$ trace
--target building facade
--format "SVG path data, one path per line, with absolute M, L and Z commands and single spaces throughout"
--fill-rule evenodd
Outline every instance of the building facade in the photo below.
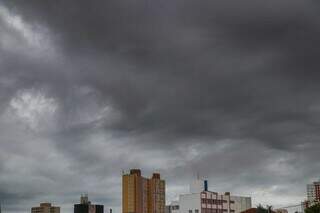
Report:
M 39 207 L 32 207 L 31 209 L 31 213 L 60 213 L 60 207 L 52 206 L 52 204 L 50 203 L 41 203 Z
M 166 207 L 165 213 L 179 213 L 179 207 L 180 209 L 179 202 L 177 201 L 172 201 L 169 206 L 168 204 Z
M 123 213 L 165 213 L 165 181 L 160 179 L 160 174 L 156 173 L 149 179 L 141 176 L 141 171 L 138 169 L 132 169 L 129 174 L 124 174 L 122 178 L 122 209 Z
M 311 184 L 307 184 L 307 200 L 306 200 L 301 203 L 301 208 L 303 212 L 304 212 L 306 208 L 311 207 L 311 206 L 320 202 L 320 180 L 316 182 L 314 182 Z
M 231 200 L 230 194 L 219 194 L 215 192 L 207 191 L 203 191 L 199 193 L 194 193 L 182 195 L 179 197 L 179 201 L 180 205 L 179 213 L 233 213 L 235 212 L 234 207 L 234 201 Z
M 310 202 L 320 202 L 320 181 L 316 181 L 318 182 L 313 182 L 312 184 L 308 184 L 307 187 L 307 200 Z
M 184 194 L 179 196 L 179 201 L 175 201 L 170 204 L 166 208 L 167 213 L 239 213 L 246 210 L 251 208 L 251 198 L 247 197 L 233 196 L 228 192 L 220 194 L 216 192 L 209 191 L 208 186 L 208 181 L 199 179 L 197 179 L 190 184 L 190 194 Z
M 75 204 L 74 207 L 74 213 L 104 213 L 104 206 L 102 205 L 97 205 L 91 204 L 91 203 L 88 198 L 88 195 L 82 195 L 80 199 L 80 204 Z

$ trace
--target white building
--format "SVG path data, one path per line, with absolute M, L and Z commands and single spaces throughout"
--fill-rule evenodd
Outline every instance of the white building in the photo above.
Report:
M 315 189 L 314 184 L 307 184 L 307 200 L 309 201 L 313 201 L 315 198 Z
M 190 194 L 184 194 L 179 196 L 179 201 L 175 201 L 170 204 L 167 208 L 167 213 L 239 213 L 248 209 L 251 208 L 251 198 L 249 197 L 231 196 L 229 192 L 221 194 L 214 192 L 208 190 L 208 181 L 204 180 L 197 179 L 191 183 L 190 188 Z
M 252 201 L 251 197 L 235 196 L 231 196 L 231 200 L 234 201 L 234 205 L 233 205 L 235 212 L 235 213 L 239 213 L 248 209 L 252 208 Z
M 174 201 L 169 204 L 171 205 L 167 205 L 165 211 L 167 213 L 179 213 L 179 203 L 178 201 Z

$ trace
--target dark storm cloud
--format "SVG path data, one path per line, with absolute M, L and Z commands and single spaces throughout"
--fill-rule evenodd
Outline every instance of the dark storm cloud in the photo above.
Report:
M 172 123 L 178 132 L 201 132 L 211 133 L 214 120 L 198 114 L 209 110 L 209 114 L 214 115 L 210 110 L 215 109 L 232 112 L 239 110 L 236 116 L 246 113 L 246 109 L 256 105 L 265 105 L 264 99 L 259 100 L 266 92 L 271 94 L 267 97 L 271 103 L 275 99 L 272 96 L 293 83 L 296 79 L 288 82 L 287 78 L 281 79 L 281 72 L 290 72 L 285 74 L 300 80 L 301 72 L 313 73 L 314 68 L 301 71 L 301 67 L 296 67 L 299 61 L 290 58 L 299 58 L 301 49 L 310 46 L 309 42 L 314 34 L 315 26 L 304 26 L 305 16 L 311 11 L 306 6 L 291 2 L 292 6 L 286 9 L 283 2 L 274 5 L 254 3 L 249 2 L 233 6 L 221 5 L 227 12 L 217 12 L 218 3 L 205 2 L 199 5 L 193 2 L 158 3 L 142 2 L 128 4 L 121 2 L 110 1 L 83 6 L 87 4 L 79 2 L 72 6 L 64 2 L 40 3 L 36 1 L 35 4 L 27 3 L 23 8 L 27 17 L 35 22 L 45 22 L 62 43 L 64 47 L 73 52 L 87 52 L 94 54 L 97 50 L 110 55 L 101 55 L 99 60 L 107 60 L 112 57 L 129 58 L 129 67 L 113 67 L 109 70 L 108 64 L 94 65 L 90 64 L 81 69 L 80 79 L 111 99 L 125 113 L 124 128 L 158 128 L 158 123 L 166 126 Z M 296 41 L 289 42 L 303 32 L 308 35 L 302 35 L 300 49 L 293 51 Z M 307 64 L 316 63 L 312 58 L 317 54 L 312 52 Z M 261 64 L 254 65 L 257 60 L 262 60 Z M 283 11 L 276 11 L 280 5 Z M 226 16 L 230 9 L 231 17 Z M 281 62 L 273 62 L 282 58 Z M 255 88 L 262 84 L 263 88 Z M 173 93 L 170 98 L 167 93 Z M 154 87 L 155 83 L 161 87 Z M 240 16 L 236 19 L 231 16 Z M 291 98 L 289 101 L 298 101 Z M 279 109 L 284 112 L 288 109 Z
M 81 192 L 92 189 L 94 198 L 116 207 L 120 205 L 120 170 L 132 167 L 143 167 L 148 174 L 157 169 L 168 179 L 170 199 L 176 196 L 173 191 L 184 192 L 182 184 L 186 184 L 196 168 L 214 182 L 217 190 L 231 190 L 231 186 L 238 193 L 252 193 L 262 191 L 261 186 L 265 187 L 270 196 L 286 191 L 294 185 L 300 185 L 292 197 L 282 203 L 296 202 L 302 193 L 305 183 L 318 176 L 318 151 L 320 107 L 319 92 L 318 56 L 320 51 L 318 3 L 314 1 L 283 0 L 261 1 L 206 1 L 176 0 L 152 1 L 148 0 L 134 1 L 37 1 L 1 0 L 0 7 L 0 102 L 2 116 L 0 120 L 1 148 L 9 163 L 0 162 L 0 172 L 8 174 L 0 181 L 5 187 L 0 188 L 1 199 L 16 199 L 22 203 L 27 199 L 18 196 L 19 190 L 9 194 L 9 186 L 19 180 L 6 177 L 28 174 L 28 168 L 43 178 L 42 184 L 49 180 L 48 188 L 62 197 L 59 201 L 67 205 Z M 52 153 L 49 165 L 57 167 L 52 171 L 48 170 L 45 164 L 33 164 L 43 158 L 41 150 Z M 36 179 L 30 178 L 28 190 L 36 195 L 31 201 L 39 202 L 41 192 L 35 185 Z M 27 169 L 17 173 L 4 169 L 10 167 Z M 256 194 L 259 203 L 265 195 Z M 34 151 L 27 144 L 41 147 Z M 213 164 L 218 158 L 223 164 Z M 225 185 L 223 180 L 228 180 L 231 185 Z M 54 195 L 48 195 L 47 199 L 54 199 Z M 152 156 L 153 160 L 145 161 Z

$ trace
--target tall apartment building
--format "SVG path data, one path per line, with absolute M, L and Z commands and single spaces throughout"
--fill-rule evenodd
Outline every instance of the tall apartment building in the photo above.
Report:
M 311 184 L 307 184 L 307 200 L 303 201 L 301 204 L 301 208 L 304 213 L 305 209 L 315 204 L 320 202 L 320 180 L 316 182 L 314 182 Z
M 209 191 L 208 186 L 208 181 L 199 179 L 197 179 L 191 183 L 190 188 L 190 194 L 184 194 L 179 196 L 179 201 L 173 201 L 170 205 L 166 207 L 166 213 L 239 213 L 243 211 L 251 208 L 251 198 L 247 197 L 233 196 L 228 192 L 221 194 L 215 192 Z
M 95 205 L 91 204 L 91 203 L 88 198 L 88 195 L 84 194 L 86 195 L 81 195 L 80 202 L 80 204 L 75 204 L 74 207 L 74 213 L 104 213 L 104 206 L 102 205 Z
M 165 181 L 160 179 L 160 174 L 156 173 L 149 179 L 141 176 L 141 171 L 138 169 L 132 169 L 129 174 L 124 174 L 122 178 L 122 209 L 123 213 L 165 213 Z
M 316 181 L 318 182 L 313 182 L 312 184 L 308 184 L 307 187 L 307 200 L 310 202 L 320 202 L 320 181 Z
M 41 203 L 39 207 L 32 207 L 31 209 L 31 213 L 60 213 L 60 207 L 52 206 L 52 204 L 50 203 Z

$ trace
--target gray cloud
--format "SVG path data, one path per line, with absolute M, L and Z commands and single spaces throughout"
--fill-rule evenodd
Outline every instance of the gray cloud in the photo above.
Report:
M 140 166 L 148 175 L 154 170 L 161 171 L 168 184 L 168 200 L 174 199 L 178 193 L 186 192 L 188 183 L 197 170 L 209 179 L 214 190 L 253 195 L 255 203 L 266 202 L 279 206 L 300 202 L 304 197 L 304 184 L 319 177 L 318 151 L 319 127 L 318 75 L 319 35 L 319 4 L 314 1 L 250 1 L 169 1 L 93 1 L 31 1 L 1 0 L 0 5 L 0 160 L 0 198 L 8 212 L 27 212 L 30 207 L 41 201 L 51 200 L 64 207 L 64 212 L 70 211 L 81 192 L 89 192 L 93 200 L 114 208 L 120 212 L 121 199 L 120 180 L 121 170 Z

